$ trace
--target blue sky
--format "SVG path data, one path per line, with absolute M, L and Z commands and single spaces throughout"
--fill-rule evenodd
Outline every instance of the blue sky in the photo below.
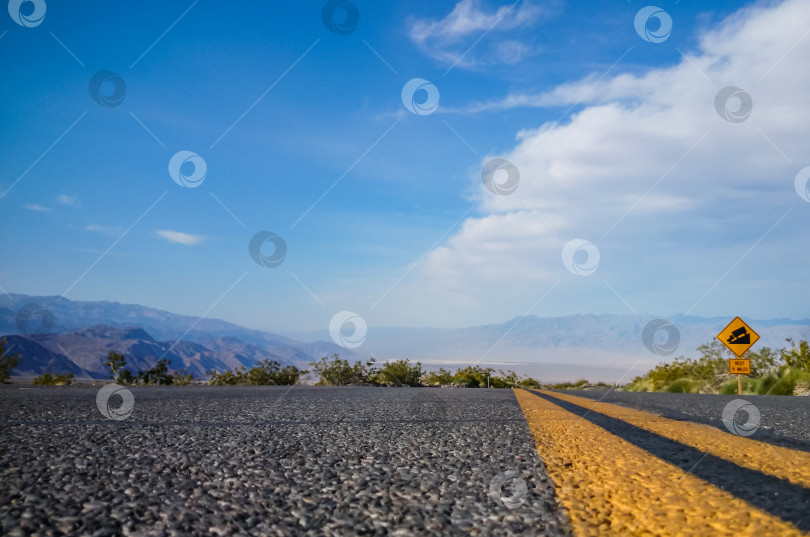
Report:
M 360 16 L 356 28 L 345 34 L 332 33 L 322 21 L 322 2 L 248 2 L 233 6 L 204 1 L 166 2 L 136 9 L 117 3 L 48 2 L 44 20 L 31 28 L 0 16 L 0 91 L 3 119 L 0 178 L 0 285 L 5 291 L 138 303 L 190 315 L 208 315 L 267 330 L 324 330 L 337 311 L 355 311 L 372 326 L 461 326 L 501 322 L 528 313 L 546 316 L 601 312 L 807 318 L 810 206 L 793 187 L 796 174 L 809 163 L 810 113 L 806 95 L 810 38 L 805 39 L 806 3 L 657 2 L 673 23 L 672 33 L 661 43 L 646 42 L 634 29 L 634 17 L 647 2 L 412 2 L 396 4 L 351 0 Z M 745 87 L 755 103 L 750 117 L 739 123 L 724 121 L 714 109 L 714 96 L 725 86 Z M 413 77 L 429 80 L 441 95 L 436 113 L 418 116 L 404 109 L 400 90 Z M 521 172 L 516 193 L 499 197 L 485 188 L 480 170 L 492 158 L 505 158 Z M 167 165 L 178 151 L 192 151 L 206 161 L 207 174 L 199 188 L 184 188 L 171 180 Z M 285 240 L 288 253 L 279 267 L 260 267 L 247 252 L 250 239 L 260 231 L 273 231 Z M 560 252 L 571 239 L 585 239 L 599 249 L 599 267 L 587 277 L 567 271 Z M 127 84 L 119 106 L 101 106 L 91 98 L 87 83 L 99 71 L 113 71 Z M 575 267 L 589 262 L 578 252 Z

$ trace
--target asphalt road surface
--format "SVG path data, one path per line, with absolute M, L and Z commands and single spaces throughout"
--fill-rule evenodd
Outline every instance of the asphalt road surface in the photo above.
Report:
M 723 409 L 733 400 L 742 399 L 755 405 L 760 414 L 759 426 L 751 438 L 764 442 L 810 451 L 810 397 L 743 395 L 719 395 L 625 392 L 612 389 L 591 389 L 582 391 L 566 390 L 561 392 L 601 401 L 643 410 L 676 420 L 689 421 L 706 424 L 726 431 L 722 421 Z
M 0 534 L 17 535 L 629 535 L 810 535 L 810 457 L 807 421 L 810 398 L 789 397 L 750 398 L 761 411 L 756 428 L 733 427 L 751 422 L 745 412 L 728 425 L 722 422 L 723 411 L 736 397 L 684 395 L 420 388 L 232 387 L 131 387 L 132 401 L 115 394 L 99 407 L 99 386 L 44 387 L 0 386 Z
M 134 403 L 130 417 L 120 421 L 104 418 L 96 404 L 97 387 L 18 388 L 0 387 L 0 534 L 17 535 L 534 535 L 569 535 L 570 527 L 537 452 L 523 414 L 512 391 L 431 388 L 133 387 Z M 497 503 L 489 491 L 493 479 L 511 470 L 526 482 L 526 492 L 508 507 Z M 518 479 L 508 479 L 501 491 L 506 499 L 514 497 Z
M 810 530 L 810 452 L 755 440 L 762 415 L 751 403 L 738 399 L 716 398 L 721 417 L 729 404 L 741 403 L 737 411 L 729 414 L 721 429 L 695 420 L 674 419 L 634 408 L 630 405 L 619 405 L 572 392 L 534 391 L 516 392 L 546 469 L 557 487 L 558 498 L 566 509 L 576 535 L 781 535 L 807 535 Z M 688 394 L 668 398 L 670 408 L 690 407 L 696 399 Z M 807 404 L 807 398 L 793 397 L 789 403 L 800 407 Z

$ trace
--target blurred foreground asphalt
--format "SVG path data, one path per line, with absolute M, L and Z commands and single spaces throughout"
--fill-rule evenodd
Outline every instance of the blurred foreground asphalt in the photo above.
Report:
M 342 387 L 131 387 L 135 402 L 130 417 L 120 421 L 106 419 L 96 407 L 97 387 L 26 387 L 0 386 L 0 534 L 17 535 L 545 535 L 569 535 L 568 522 L 537 452 L 523 414 L 511 390 Z M 491 481 L 510 470 L 526 482 L 525 500 L 512 479 L 501 489 L 505 498 L 516 496 L 524 503 L 509 510 L 490 495 Z
M 113 394 L 109 405 L 96 406 L 100 386 L 36 387 L 17 384 L 0 386 L 0 535 L 329 535 L 671 535 L 677 533 L 725 535 L 807 535 L 810 528 L 810 398 L 628 393 L 600 390 L 558 392 L 470 389 L 342 387 L 130 387 L 133 407 L 125 419 L 111 419 L 102 413 L 119 408 L 123 399 Z M 750 432 L 732 434 L 723 422 L 723 410 L 737 399 L 745 399 L 759 410 L 757 427 Z M 741 411 L 734 422 L 745 422 L 750 416 Z

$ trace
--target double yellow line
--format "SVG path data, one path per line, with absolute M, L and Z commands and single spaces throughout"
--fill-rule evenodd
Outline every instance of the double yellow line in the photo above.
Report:
M 517 389 L 515 394 L 522 408 L 542 459 L 557 488 L 558 498 L 568 511 L 575 534 L 579 536 L 601 535 L 675 535 L 784 536 L 805 535 L 796 524 L 810 519 L 810 453 L 788 449 L 729 434 L 710 426 L 673 420 L 637 410 L 560 393 L 540 390 L 540 395 Z M 761 508 L 735 495 L 733 478 L 722 488 L 700 476 L 700 466 L 719 462 L 747 476 L 761 476 L 774 488 L 786 491 L 781 499 L 767 498 L 768 506 L 783 499 L 788 506 L 805 503 L 805 512 Z M 656 455 L 628 440 L 628 434 L 617 435 L 594 423 L 597 418 L 631 430 L 643 430 L 641 435 L 656 439 L 662 436 L 663 444 L 684 445 L 684 452 L 704 454 L 685 469 Z M 757 494 L 757 483 L 739 481 L 739 488 L 748 487 L 745 497 Z M 804 494 L 804 499 L 793 497 L 797 494 Z

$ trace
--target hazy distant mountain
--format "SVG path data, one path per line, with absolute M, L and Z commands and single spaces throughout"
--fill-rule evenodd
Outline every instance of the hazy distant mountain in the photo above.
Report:
M 224 363 L 228 364 L 229 368 L 240 364 L 251 368 L 258 360 L 267 359 L 275 360 L 285 364 L 294 364 L 299 365 L 312 361 L 315 357 L 294 346 L 272 347 L 272 351 L 267 350 L 271 348 L 246 343 L 236 337 L 223 337 L 206 340 L 204 346 L 217 354 Z
M 53 316 L 53 326 L 49 332 L 60 333 L 81 330 L 94 325 L 104 325 L 114 327 L 140 327 L 158 340 L 165 341 L 179 339 L 201 343 L 208 339 L 220 337 L 235 337 L 247 343 L 277 347 L 294 346 L 299 342 L 278 334 L 250 329 L 222 320 L 181 315 L 139 305 L 104 301 L 74 301 L 56 296 L 32 296 L 13 293 L 9 295 L 0 295 L 0 334 L 18 334 L 17 318 L 19 311 L 30 304 L 39 304 Z M 32 323 L 39 323 L 39 314 L 33 314 Z
M 513 350 L 526 349 L 544 350 L 553 349 L 587 349 L 626 353 L 648 352 L 642 340 L 643 328 L 656 317 L 649 315 L 586 314 L 560 317 L 542 318 L 533 315 L 513 319 L 504 323 L 454 329 L 418 328 L 369 328 L 363 348 L 379 354 L 397 353 L 430 355 L 436 353 L 444 355 L 448 353 L 468 356 L 483 351 L 495 355 L 514 354 Z M 668 319 L 678 330 L 680 338 L 677 354 L 690 354 L 699 345 L 711 341 L 732 318 L 706 318 L 690 316 L 675 316 Z M 748 319 L 749 324 L 762 336 L 757 346 L 783 347 L 786 337 L 810 338 L 810 320 L 760 320 Z M 322 331 L 295 334 L 298 339 L 307 340 L 329 337 Z
M 12 294 L 0 296 L 0 334 L 12 335 L 47 332 L 30 338 L 51 354 L 33 352 L 38 348 L 31 346 L 26 347 L 33 369 L 39 372 L 63 372 L 43 365 L 63 363 L 54 356 L 66 359 L 88 374 L 105 377 L 107 369 L 103 364 L 110 349 L 125 354 L 131 370 L 147 369 L 161 356 L 170 359 L 174 368 L 182 368 L 201 378 L 206 371 L 230 369 L 240 365 L 250 368 L 259 360 L 269 359 L 302 367 L 324 355 L 338 353 L 345 357 L 354 357 L 354 353 L 331 342 L 327 333 L 326 341 L 303 343 L 278 334 L 250 329 L 221 320 L 180 315 L 139 305 L 102 301 L 95 302 L 75 301 L 53 296 L 34 296 Z M 18 376 L 23 369 L 14 370 Z
M 380 361 L 403 358 L 450 367 L 460 364 L 478 363 L 496 368 L 508 368 L 540 376 L 546 380 L 571 380 L 577 377 L 613 381 L 641 374 L 657 363 L 671 360 L 680 355 L 694 357 L 698 346 L 712 341 L 720 331 L 732 318 L 705 318 L 690 316 L 675 316 L 668 319 L 678 329 L 679 341 L 676 351 L 668 356 L 653 353 L 643 344 L 642 335 L 645 325 L 657 317 L 649 315 L 587 315 L 541 318 L 531 315 L 502 323 L 455 329 L 415 328 L 370 328 L 362 349 L 373 354 Z M 785 338 L 810 339 L 810 320 L 746 320 L 762 336 L 755 348 L 766 346 L 777 348 L 786 346 Z M 296 333 L 297 339 L 322 339 L 324 332 Z M 666 333 L 658 333 L 658 341 L 666 338 Z
M 164 355 L 199 376 L 211 369 L 229 369 L 241 364 L 250 367 L 259 359 L 268 358 L 305 367 L 308 362 L 333 353 L 352 359 L 374 355 L 378 361 L 403 358 L 419 361 L 431 368 L 464 364 L 480 364 L 496 368 L 510 368 L 548 380 L 563 380 L 584 377 L 594 380 L 625 380 L 646 371 L 654 364 L 680 356 L 696 356 L 695 348 L 712 340 L 732 318 L 705 318 L 690 316 L 675 316 L 668 319 L 677 327 L 680 339 L 675 354 L 665 356 L 651 352 L 642 341 L 643 328 L 656 317 L 649 315 L 576 315 L 561 317 L 541 318 L 531 315 L 502 323 L 455 329 L 370 327 L 365 342 L 353 352 L 332 343 L 327 331 L 294 334 L 295 339 L 273 333 L 249 329 L 217 319 L 202 319 L 174 314 L 148 307 L 107 302 L 82 302 L 52 297 L 36 297 L 14 294 L 0 297 L 0 334 L 18 334 L 16 316 L 29 304 L 39 304 L 53 315 L 53 335 L 30 338 L 46 350 L 39 362 L 60 365 L 59 356 L 68 357 L 77 367 L 95 374 L 103 370 L 103 358 L 109 350 L 130 353 L 134 363 L 146 365 Z M 810 339 L 810 320 L 771 319 L 767 320 L 745 319 L 762 336 L 756 347 L 785 347 L 785 338 Z
M 189 341 L 169 342 L 157 341 L 141 328 L 122 328 L 97 325 L 77 332 L 29 336 L 8 335 L 7 351 L 12 354 L 21 354 L 22 364 L 12 372 L 16 376 L 34 376 L 45 372 L 54 373 L 73 372 L 78 378 L 109 378 L 109 369 L 104 364 L 110 351 L 114 351 L 123 355 L 131 372 L 146 370 L 161 358 L 169 359 L 172 370 L 182 370 L 199 378 L 205 378 L 205 373 L 212 370 L 223 371 L 237 366 L 252 367 L 261 359 L 275 359 L 287 365 L 291 362 L 264 349 L 243 343 L 233 338 L 232 346 L 240 347 L 241 353 L 228 352 L 224 347 L 211 348 Z
M 45 372 L 56 373 L 73 373 L 76 378 L 92 378 L 91 374 L 79 366 L 62 353 L 54 352 L 44 346 L 35 338 L 26 337 L 15 335 L 11 335 L 6 338 L 5 352 L 9 355 L 19 354 L 23 359 L 20 365 L 11 371 L 12 376 L 30 377 L 39 375 Z

